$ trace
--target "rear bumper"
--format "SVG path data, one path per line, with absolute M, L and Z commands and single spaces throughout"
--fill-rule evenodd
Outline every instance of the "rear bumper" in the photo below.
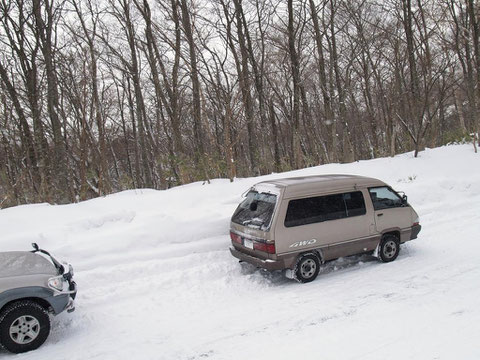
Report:
M 251 264 L 257 267 L 263 268 L 271 271 L 276 270 L 280 270 L 285 269 L 285 264 L 283 260 L 279 260 L 265 259 L 265 260 L 258 258 L 252 256 L 241 252 L 236 249 L 231 245 L 230 251 L 233 256 L 240 260 Z
M 412 226 L 410 238 L 410 240 L 416 239 L 418 235 L 421 230 L 421 225 L 420 224 Z

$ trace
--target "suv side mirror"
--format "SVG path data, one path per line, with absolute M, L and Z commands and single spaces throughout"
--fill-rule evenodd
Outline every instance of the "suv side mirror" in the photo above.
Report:
M 402 197 L 402 202 L 403 204 L 407 204 L 407 198 L 408 200 L 407 195 L 404 194 Z

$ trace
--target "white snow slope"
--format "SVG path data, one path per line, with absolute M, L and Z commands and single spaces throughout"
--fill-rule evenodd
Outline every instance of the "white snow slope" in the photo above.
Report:
M 51 336 L 42 347 L 33 352 L 16 356 L 0 351 L 0 358 L 48 360 L 55 359 L 298 359 L 305 355 L 317 359 L 480 359 L 480 154 L 474 154 L 471 145 L 456 145 L 423 151 L 417 159 L 412 153 L 343 165 L 332 164 L 281 174 L 237 180 L 233 183 L 224 179 L 214 180 L 208 185 L 196 183 L 163 191 L 143 190 L 129 191 L 72 205 L 54 206 L 46 204 L 21 206 L 0 210 L 0 251 L 29 249 L 32 241 L 74 265 L 79 289 L 76 312 L 70 314 L 64 313 L 54 318 Z M 284 278 L 280 272 L 269 273 L 239 262 L 229 254 L 229 220 L 244 191 L 256 182 L 280 177 L 330 173 L 347 173 L 376 177 L 407 193 L 410 202 L 420 215 L 422 229 L 418 239 L 404 245 L 396 261 L 385 265 L 366 255 L 341 259 L 327 264 L 314 282 L 305 285 Z

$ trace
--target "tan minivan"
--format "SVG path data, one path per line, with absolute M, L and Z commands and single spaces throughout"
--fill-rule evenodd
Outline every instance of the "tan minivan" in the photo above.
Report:
M 232 255 L 241 260 L 268 270 L 286 270 L 286 276 L 304 283 L 312 281 L 317 277 L 321 263 L 345 256 L 371 252 L 383 262 L 395 261 L 400 249 L 400 244 L 416 238 L 421 229 L 418 215 L 408 203 L 405 195 L 401 196 L 388 185 L 377 179 L 351 175 L 319 175 L 272 180 L 259 183 L 251 188 L 232 216 L 230 234 L 232 242 L 230 249 Z

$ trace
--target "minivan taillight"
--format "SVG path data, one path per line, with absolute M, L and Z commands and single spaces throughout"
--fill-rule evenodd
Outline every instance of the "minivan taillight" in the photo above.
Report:
M 253 243 L 254 249 L 272 254 L 276 253 L 275 252 L 275 244 L 269 244 L 261 242 L 254 241 L 254 245 Z
M 413 222 L 413 225 L 411 226 L 418 226 L 420 223 L 420 219 L 418 215 L 417 215 Z
M 232 241 L 237 243 L 242 244 L 242 240 L 241 236 L 238 235 L 232 232 L 230 232 L 230 236 Z

